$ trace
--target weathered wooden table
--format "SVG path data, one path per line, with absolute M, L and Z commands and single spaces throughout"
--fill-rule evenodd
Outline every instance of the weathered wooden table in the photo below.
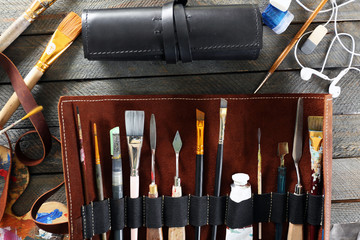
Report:
M 60 95 L 118 95 L 141 94 L 250 94 L 257 87 L 276 58 L 300 28 L 309 15 L 293 0 L 290 10 L 295 16 L 294 21 L 285 33 L 279 36 L 264 25 L 264 46 L 258 61 L 205 61 L 173 65 L 167 65 L 163 62 L 91 62 L 83 58 L 82 41 L 80 37 L 47 72 L 32 92 L 37 102 L 45 107 L 44 113 L 52 134 L 59 137 L 59 127 L 57 111 L 57 105 Z M 332 223 L 360 222 L 360 126 L 360 93 L 359 74 L 351 71 L 339 84 L 342 88 L 341 96 L 334 101 L 333 136 L 333 162 Z M 167 0 L 58 0 L 4 52 L 17 66 L 24 77 L 36 62 L 44 49 L 51 35 L 63 18 L 71 11 L 81 14 L 83 9 L 103 8 L 161 6 Z M 298 67 L 292 51 L 271 79 L 265 84 L 259 93 L 324 93 L 328 91 L 329 83 L 316 77 L 307 82 L 301 80 Z M 62 180 L 62 165 L 58 147 L 41 165 L 29 168 L 31 175 L 29 185 L 24 194 L 15 205 L 14 209 L 19 216 L 29 211 L 33 200 L 40 194 L 53 187 Z M 360 0 L 340 8 L 338 26 L 340 31 L 352 33 L 356 39 L 358 52 L 360 52 Z M 0 34 L 30 5 L 31 0 L 18 0 L 14 1 L 0 0 Z M 336 44 L 327 64 L 327 74 L 334 76 L 349 62 L 349 55 Z M 320 69 L 332 36 L 328 35 L 312 55 L 305 57 L 301 55 L 300 60 L 308 66 Z M 263 11 L 268 1 L 252 0 L 247 1 L 239 0 L 189 0 L 189 5 L 230 4 L 258 3 Z M 13 90 L 4 72 L 0 69 L 0 108 L 4 105 Z M 19 136 L 32 128 L 30 121 L 26 121 L 9 132 L 12 142 L 16 141 Z M 34 138 L 23 141 L 23 147 L 30 154 L 38 154 L 40 150 L 33 145 Z M 328 19 L 329 14 L 325 13 L 318 16 L 310 27 L 311 30 Z M 12 122 L 22 116 L 24 112 L 20 107 L 9 122 Z M 314 9 L 319 1 L 303 0 L 309 7 Z M 63 190 L 53 198 L 65 202 L 65 195 Z M 31 230 L 27 239 L 37 238 L 37 232 Z M 360 58 L 354 58 L 354 66 L 360 66 Z M 20 219 L 18 232 L 23 227 Z M 1 144 L 5 146 L 5 141 L 1 138 Z M 345 0 L 338 0 L 339 4 Z

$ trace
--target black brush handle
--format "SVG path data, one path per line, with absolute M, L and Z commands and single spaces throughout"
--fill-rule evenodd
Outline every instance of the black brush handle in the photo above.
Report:
M 196 174 L 195 179 L 196 177 L 195 188 L 195 195 L 198 196 L 202 196 L 203 177 L 203 155 L 196 155 Z M 195 238 L 196 240 L 200 240 L 200 235 L 201 231 L 200 227 L 195 227 Z
M 216 166 L 215 181 L 214 192 L 214 196 L 220 196 L 221 180 L 222 172 L 223 154 L 223 144 L 218 144 L 217 156 L 216 161 Z M 217 232 L 217 226 L 215 225 L 213 226 L 212 227 L 212 231 L 211 238 L 212 240 L 216 240 Z

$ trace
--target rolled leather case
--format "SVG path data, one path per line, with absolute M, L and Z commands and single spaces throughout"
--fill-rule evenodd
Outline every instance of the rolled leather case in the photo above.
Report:
M 177 61 L 188 62 L 195 60 L 253 60 L 257 58 L 262 47 L 262 24 L 261 15 L 256 5 L 239 5 L 193 6 L 185 7 L 181 4 L 172 3 L 166 3 L 163 7 L 110 9 L 84 10 L 82 17 L 82 24 L 84 52 L 85 57 L 90 60 L 164 60 L 168 63 L 176 63 Z

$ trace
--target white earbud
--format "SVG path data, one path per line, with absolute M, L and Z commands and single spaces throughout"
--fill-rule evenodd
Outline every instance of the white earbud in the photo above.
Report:
M 341 91 L 341 87 L 335 85 L 346 75 L 346 74 L 349 70 L 349 68 L 347 68 L 343 70 L 338 74 L 338 76 L 332 79 L 332 82 L 329 87 L 329 93 L 333 95 L 332 96 L 333 98 L 337 98 L 340 95 Z
M 329 77 L 318 71 L 311 68 L 309 68 L 305 67 L 301 69 L 300 74 L 301 78 L 306 81 L 310 79 L 313 74 L 314 74 L 321 78 L 325 80 L 330 80 Z

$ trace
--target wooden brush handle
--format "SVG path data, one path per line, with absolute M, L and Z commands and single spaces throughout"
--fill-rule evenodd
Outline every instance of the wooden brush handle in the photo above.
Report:
M 24 32 L 31 23 L 27 20 L 24 17 L 25 13 L 24 13 L 12 23 L 6 31 L 1 34 L 0 39 L 0 52 L 3 52 L 19 35 Z
M 16 93 L 14 92 L 2 109 L 1 108 L 0 115 L 0 126 L 4 126 L 16 110 L 20 105 L 20 103 Z M 43 73 L 35 67 L 34 67 L 25 78 L 24 81 L 30 90 L 34 87 L 40 78 L 42 77 Z
M 294 224 L 290 223 L 289 225 L 288 234 L 288 240 L 303 240 L 303 225 L 301 224 Z
M 185 240 L 185 227 L 171 227 L 173 228 L 169 228 L 168 237 L 169 240 Z M 182 195 L 182 190 L 181 186 L 173 186 L 172 189 L 172 197 L 181 197 Z
M 147 240 L 163 240 L 162 228 L 147 228 L 147 232 L 146 237 Z M 157 190 L 155 192 L 151 192 L 152 186 L 151 184 L 149 187 L 150 191 L 148 195 L 149 198 L 156 198 L 158 197 L 158 193 Z M 156 189 L 158 187 L 153 188 Z M 156 186 L 156 183 L 155 185 Z

